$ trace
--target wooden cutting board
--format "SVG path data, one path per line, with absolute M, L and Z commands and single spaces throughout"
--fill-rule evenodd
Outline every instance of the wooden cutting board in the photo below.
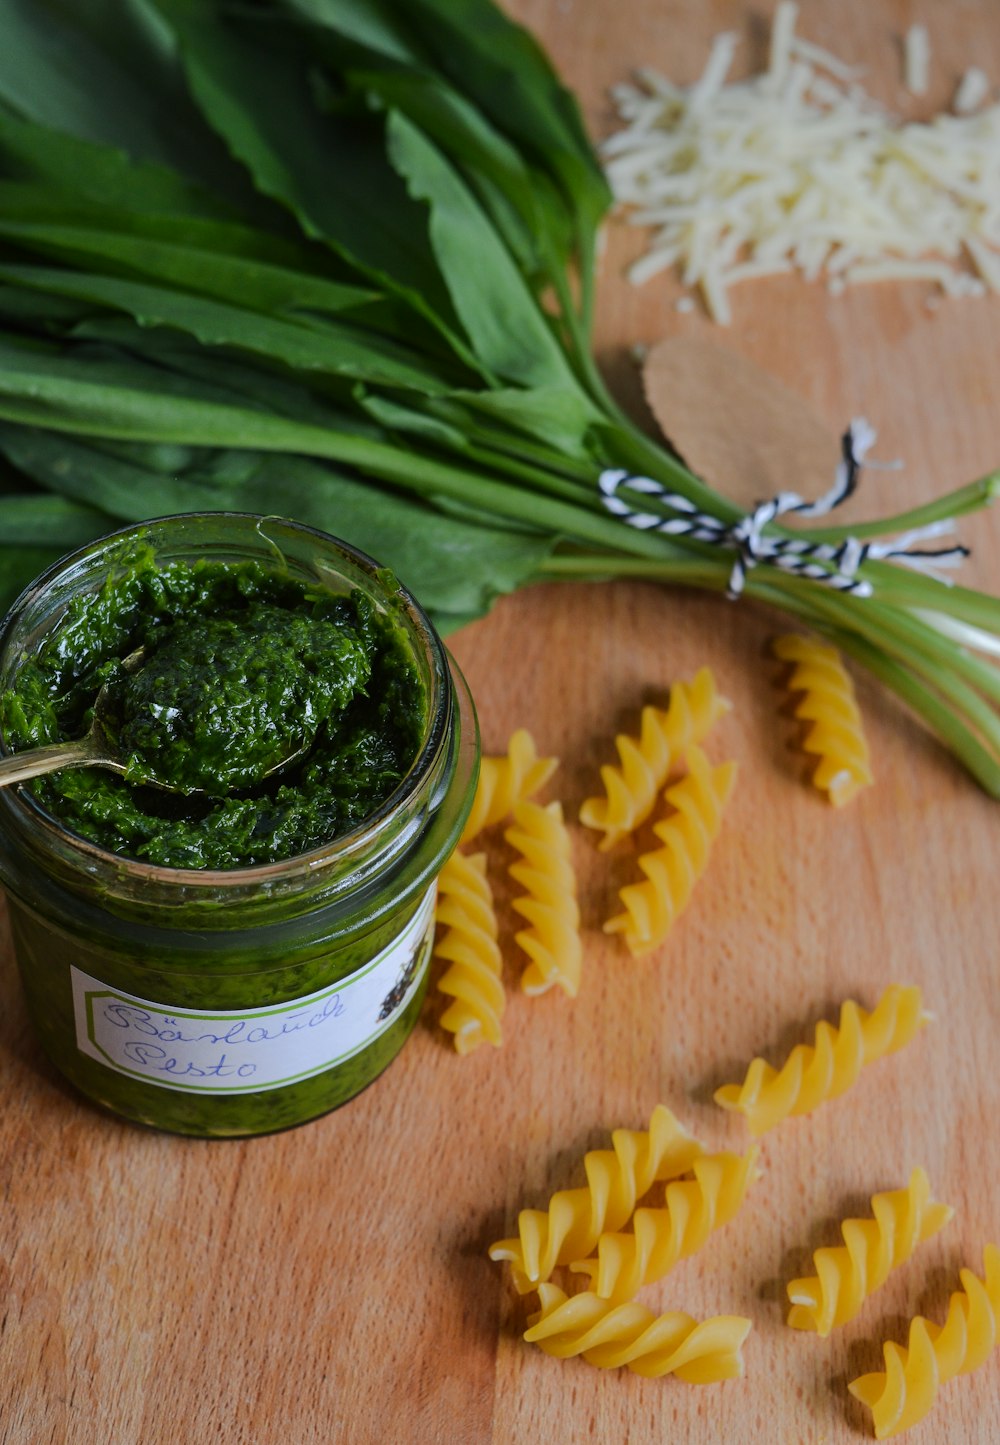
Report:
M 811 788 L 766 643 L 782 623 L 763 608 L 642 585 L 544 585 L 509 600 L 451 641 L 477 700 L 486 750 L 498 751 L 518 725 L 563 762 L 547 790 L 572 819 L 640 707 L 707 662 L 734 706 L 709 741 L 711 756 L 738 760 L 739 781 L 708 872 L 665 947 L 637 962 L 599 928 L 636 863 L 628 846 L 605 856 L 573 821 L 586 947 L 580 997 L 521 995 L 502 837 L 489 840 L 501 903 L 509 990 L 504 1046 L 459 1058 L 442 1037 L 433 999 L 407 1048 L 381 1081 L 345 1109 L 296 1132 L 250 1142 L 202 1143 L 142 1132 L 96 1113 L 61 1084 L 32 1039 L 4 926 L 0 930 L 0 1430 L 4 1445 L 309 1445 L 654 1442 L 825 1445 L 871 1438 L 867 1415 L 846 1393 L 846 1380 L 878 1365 L 882 1339 L 902 1339 L 914 1311 L 941 1320 L 961 1266 L 980 1267 L 984 1242 L 1000 1239 L 997 938 L 1000 812 L 901 708 L 863 675 L 857 678 L 878 784 L 838 813 Z M 652 1308 L 750 1317 L 745 1379 L 705 1388 L 553 1360 L 521 1341 L 528 1309 L 486 1247 L 513 1229 L 520 1206 L 544 1206 L 553 1190 L 582 1183 L 581 1158 L 620 1125 L 642 1128 L 657 1101 L 670 1105 L 709 1146 L 745 1148 L 745 1129 L 710 1100 L 758 1052 L 777 1063 L 850 995 L 869 1006 L 891 981 L 919 983 L 936 1020 L 901 1054 L 870 1067 L 847 1096 L 765 1137 L 761 1178 L 737 1218 L 642 1299 Z M 730 330 L 673 309 L 679 285 L 668 275 L 636 291 L 621 276 L 639 236 L 610 225 L 600 281 L 599 359 L 620 397 L 644 416 L 640 377 L 629 348 L 670 337 L 717 344 L 793 389 L 834 436 L 858 412 L 877 423 L 882 455 L 905 458 L 905 470 L 869 474 L 859 512 L 893 511 L 970 480 L 1000 463 L 1000 299 L 949 301 L 930 311 L 922 285 L 859 289 L 839 299 L 795 279 L 758 283 L 737 293 Z M 512 0 L 581 95 L 595 135 L 611 128 L 606 89 L 641 61 L 692 80 L 720 28 L 744 35 L 743 64 L 761 62 L 762 16 L 728 0 Z M 844 1328 L 826 1342 L 784 1326 L 784 1286 L 877 1190 L 901 1186 L 918 1163 L 957 1217 Z M 806 36 L 868 66 L 867 86 L 900 105 L 898 37 L 915 18 L 929 25 L 936 59 L 924 112 L 945 102 L 967 63 L 1000 76 L 1000 32 L 989 0 L 806 4 L 799 25 Z M 1000 1439 L 1000 1356 L 945 1387 L 937 1411 L 908 1437 L 917 1445 L 982 1445 Z M 994 515 L 967 525 L 976 549 L 968 579 L 997 591 L 1000 527 Z M 731 425 L 723 406 L 709 425 Z

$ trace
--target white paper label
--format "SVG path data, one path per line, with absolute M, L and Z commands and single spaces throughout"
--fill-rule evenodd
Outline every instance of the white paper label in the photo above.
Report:
M 415 993 L 427 968 L 432 945 L 435 890 L 433 885 L 402 933 L 387 948 L 351 977 L 300 999 L 267 1008 L 207 1013 L 186 1009 L 174 1009 L 119 991 L 71 965 L 77 1044 L 83 1054 L 119 1072 L 170 1089 L 200 1093 L 242 1094 L 281 1087 L 323 1072 L 363 1050 L 395 1021 Z

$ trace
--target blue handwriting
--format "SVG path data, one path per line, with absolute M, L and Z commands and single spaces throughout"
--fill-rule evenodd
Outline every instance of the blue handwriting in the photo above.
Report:
M 177 1019 L 163 1015 L 157 1016 L 164 1021 L 159 1023 L 150 1012 L 137 1006 L 121 1002 L 105 1004 L 103 1016 L 113 1026 L 138 1033 L 165 1043 L 224 1045 L 269 1042 L 305 1029 L 317 1027 L 329 1020 L 346 1013 L 346 1005 L 338 993 L 327 998 L 320 1008 L 312 1013 L 296 1013 L 273 1022 L 252 1025 L 248 1019 L 235 1020 L 225 1032 L 185 1033 Z

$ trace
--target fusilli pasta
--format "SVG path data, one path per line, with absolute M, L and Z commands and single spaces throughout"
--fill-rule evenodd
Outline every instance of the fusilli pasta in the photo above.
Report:
M 612 1133 L 612 1150 L 591 1150 L 583 1157 L 587 1186 L 554 1193 L 546 1210 L 522 1209 L 518 1217 L 519 1237 L 500 1241 L 490 1247 L 490 1258 L 510 1261 L 515 1286 L 523 1294 L 549 1278 L 555 1268 L 590 1253 L 603 1231 L 621 1228 L 630 1218 L 636 1204 L 654 1184 L 685 1175 L 703 1153 L 702 1146 L 686 1131 L 666 1105 L 657 1105 L 651 1117 L 648 1131 L 617 1129 Z
M 615 739 L 621 765 L 605 765 L 600 770 L 606 796 L 586 799 L 580 810 L 580 822 L 604 833 L 598 847 L 607 850 L 636 828 L 652 813 L 658 791 L 666 782 L 673 762 L 682 750 L 703 740 L 712 726 L 732 705 L 718 693 L 713 675 L 707 667 L 701 669 L 690 683 L 679 681 L 672 686 L 667 709 L 647 706 L 641 712 L 639 740 L 622 733 Z
M 540 1311 L 529 1318 L 524 1340 L 538 1344 L 544 1352 L 562 1358 L 580 1355 L 590 1363 L 601 1368 L 625 1367 L 637 1374 L 653 1378 L 671 1374 L 690 1383 L 705 1384 L 743 1376 L 742 1346 L 751 1328 L 750 1320 L 737 1316 L 719 1316 L 700 1322 L 679 1311 L 658 1316 L 637 1302 L 616 1305 L 589 1292 L 568 1297 L 556 1284 L 539 1285 Z
M 794 665 L 788 686 L 791 691 L 806 694 L 795 708 L 795 717 L 812 723 L 802 744 L 803 750 L 820 758 L 813 776 L 814 785 L 827 793 L 831 804 L 842 806 L 873 781 L 866 738 L 851 679 L 836 648 L 812 637 L 790 634 L 774 639 L 771 649 L 778 658 Z
M 665 798 L 676 812 L 654 825 L 654 832 L 663 846 L 640 856 L 637 865 L 646 876 L 643 882 L 623 886 L 619 895 L 625 911 L 604 923 L 605 933 L 624 933 L 626 945 L 635 957 L 649 951 L 663 942 L 678 915 L 688 903 L 694 886 L 706 867 L 711 844 L 719 832 L 722 814 L 736 777 L 736 763 L 731 761 L 712 768 L 701 749 L 691 745 L 685 754 L 691 773 L 666 790 Z
M 572 1270 L 589 1275 L 595 1294 L 619 1302 L 631 1299 L 644 1284 L 660 1279 L 672 1269 L 677 1262 L 700 1249 L 711 1232 L 728 1222 L 741 1206 L 751 1182 L 758 1176 L 755 1166 L 757 1149 L 755 1145 L 744 1156 L 727 1152 L 703 1156 L 693 1162 L 694 1180 L 679 1180 L 666 1184 L 664 1209 L 641 1207 L 634 1212 L 632 1234 L 605 1232 L 598 1239 L 596 1259 L 572 1261 Z
M 797 1045 L 779 1071 L 760 1058 L 752 1060 L 743 1083 L 722 1086 L 713 1096 L 720 1107 L 744 1113 L 755 1136 L 761 1135 L 789 1116 L 809 1113 L 820 1104 L 841 1094 L 855 1082 L 863 1066 L 905 1046 L 931 1017 L 923 1010 L 920 988 L 892 984 L 870 1014 L 850 999 L 841 1008 L 839 1029 L 823 1020 L 816 1025 L 814 1046 Z
M 497 942 L 498 928 L 486 871 L 486 854 L 465 855 L 456 849 L 439 874 L 434 956 L 451 963 L 436 985 L 439 991 L 454 998 L 441 1017 L 441 1025 L 454 1035 L 455 1050 L 465 1055 L 485 1041 L 499 1047 L 502 1041 L 501 1020 L 506 1002 L 501 976 L 502 960 Z
M 463 845 L 470 843 L 483 829 L 501 821 L 511 813 L 514 803 L 532 796 L 543 786 L 559 764 L 556 758 L 539 758 L 532 735 L 526 729 L 518 729 L 510 738 L 506 755 L 488 755 L 481 758 L 480 772 L 473 804 L 460 840 Z
M 874 1219 L 847 1219 L 840 1225 L 845 1245 L 819 1249 L 813 1254 L 816 1276 L 792 1280 L 786 1288 L 792 1305 L 787 1323 L 794 1328 L 813 1330 L 825 1338 L 833 1328 L 854 1319 L 866 1299 L 883 1284 L 891 1269 L 908 1259 L 919 1244 L 940 1230 L 955 1213 L 951 1207 L 931 1200 L 929 1182 L 924 1169 L 915 1169 L 906 1188 L 873 1195 L 871 1202 Z
M 528 892 L 514 899 L 511 907 L 527 919 L 530 926 L 514 935 L 517 942 L 531 960 L 522 977 L 521 987 L 528 995 L 538 995 L 557 985 L 573 998 L 578 993 L 582 962 L 582 947 L 579 931 L 580 916 L 576 898 L 576 880 L 571 858 L 571 844 L 559 802 L 542 805 L 530 801 L 514 803 L 515 826 L 507 830 L 504 837 L 522 857 L 510 865 L 509 873 Z
M 966 1268 L 960 1271 L 962 1290 L 952 1293 L 945 1324 L 939 1327 L 920 1315 L 911 1320 L 907 1347 L 888 1340 L 883 1347 L 885 1371 L 869 1373 L 850 1382 L 849 1391 L 872 1410 L 876 1438 L 884 1439 L 904 1431 L 925 1417 L 935 1402 L 940 1385 L 959 1374 L 970 1373 L 984 1363 L 1000 1338 L 1000 1250 L 990 1243 L 984 1251 L 984 1280 Z

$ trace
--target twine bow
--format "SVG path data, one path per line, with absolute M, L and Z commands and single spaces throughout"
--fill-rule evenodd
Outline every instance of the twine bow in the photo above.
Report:
M 803 538 L 766 535 L 765 528 L 781 516 L 792 512 L 804 517 L 821 517 L 832 511 L 856 490 L 863 460 L 877 437 L 866 419 L 853 420 L 841 439 L 841 456 L 830 491 L 811 503 L 795 492 L 784 491 L 761 503 L 734 523 L 725 523 L 652 479 L 617 469 L 605 469 L 598 480 L 604 506 L 630 526 L 736 549 L 727 589 L 729 598 L 738 598 L 744 590 L 748 570 L 763 562 L 860 597 L 872 596 L 872 584 L 856 574 L 866 560 L 893 560 L 935 576 L 939 568 L 958 566 L 970 553 L 963 545 L 932 549 L 915 545 L 954 532 L 954 522 L 950 519 L 915 528 L 888 542 L 863 542 L 853 536 L 836 543 L 812 542 Z M 621 486 L 656 498 L 676 514 L 670 517 L 638 511 L 617 495 Z

